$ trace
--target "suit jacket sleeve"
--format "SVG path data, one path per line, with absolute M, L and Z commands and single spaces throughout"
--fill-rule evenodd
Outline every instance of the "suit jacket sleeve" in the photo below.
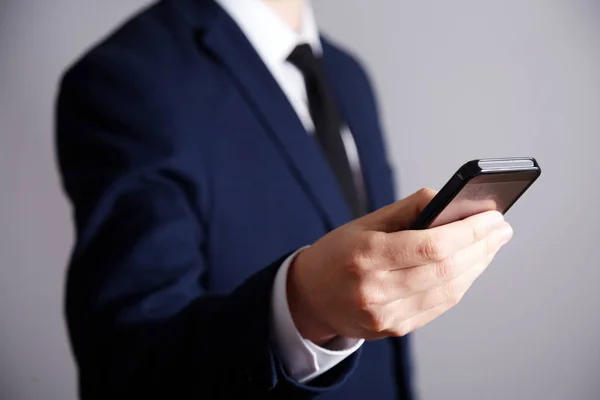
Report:
M 193 177 L 182 153 L 190 144 L 173 140 L 179 128 L 177 119 L 167 111 L 171 99 L 164 98 L 154 82 L 161 77 L 147 74 L 133 55 L 106 49 L 87 56 L 66 74 L 61 85 L 57 109 L 57 146 L 64 187 L 74 206 L 77 238 L 68 273 L 66 311 L 72 346 L 79 367 L 81 396 L 86 399 L 129 398 L 249 398 L 253 395 L 263 398 L 310 398 L 341 385 L 357 364 L 358 352 L 308 385 L 299 384 L 287 376 L 269 342 L 270 296 L 275 275 L 286 255 L 258 272 L 228 294 L 210 294 L 202 286 L 207 266 L 205 250 L 208 211 L 201 205 L 209 203 L 207 193 L 202 191 L 202 149 L 197 149 L 199 162 L 192 167 L 200 172 Z

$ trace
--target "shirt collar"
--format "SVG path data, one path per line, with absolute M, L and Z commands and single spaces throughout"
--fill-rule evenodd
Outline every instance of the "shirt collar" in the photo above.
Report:
M 322 47 L 314 14 L 309 1 L 305 10 L 300 33 L 296 32 L 261 0 L 216 0 L 238 25 L 264 62 L 270 67 L 283 65 L 296 46 L 305 43 L 310 45 L 316 55 L 322 55 Z

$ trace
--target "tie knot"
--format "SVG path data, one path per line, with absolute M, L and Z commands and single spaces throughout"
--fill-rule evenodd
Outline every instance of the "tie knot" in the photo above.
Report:
M 301 44 L 296 47 L 288 57 L 288 61 L 295 65 L 303 74 L 309 74 L 317 72 L 319 69 L 319 59 L 315 56 L 311 47 L 309 44 Z

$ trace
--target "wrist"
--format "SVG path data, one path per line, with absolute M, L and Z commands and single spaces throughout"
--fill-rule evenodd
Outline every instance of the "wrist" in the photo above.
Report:
M 323 347 L 338 335 L 334 332 L 326 322 L 321 320 L 310 302 L 310 292 L 303 284 L 304 280 L 302 279 L 304 267 L 308 261 L 308 256 L 307 249 L 299 252 L 289 267 L 286 286 L 287 286 L 287 299 L 290 313 L 297 330 L 303 338 L 309 340 L 319 346 Z

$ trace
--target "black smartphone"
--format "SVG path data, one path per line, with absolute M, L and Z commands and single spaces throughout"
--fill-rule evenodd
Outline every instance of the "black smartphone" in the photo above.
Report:
M 515 157 L 511 158 L 500 158 L 473 160 L 466 163 L 460 168 L 418 216 L 410 228 L 418 230 L 437 226 L 460 220 L 482 212 L 496 210 L 504 214 L 508 211 L 541 174 L 541 170 L 536 160 L 529 157 Z

